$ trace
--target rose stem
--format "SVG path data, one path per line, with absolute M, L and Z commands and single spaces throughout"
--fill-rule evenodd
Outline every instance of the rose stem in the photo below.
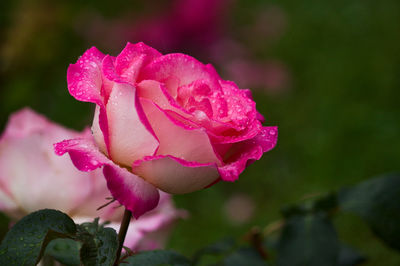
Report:
M 118 235 L 119 244 L 116 256 L 116 260 L 115 261 L 114 266 L 118 265 L 118 261 L 119 261 L 123 245 L 126 235 L 130 222 L 132 215 L 131 211 L 125 209 L 123 218 L 121 224 L 120 229 Z

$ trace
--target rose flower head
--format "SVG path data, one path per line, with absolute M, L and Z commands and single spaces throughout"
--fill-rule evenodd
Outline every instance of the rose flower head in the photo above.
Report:
M 68 156 L 60 157 L 54 154 L 53 143 L 64 139 L 92 137 L 90 131 L 77 132 L 58 125 L 29 109 L 25 108 L 11 115 L 5 130 L 0 139 L 0 210 L 9 216 L 13 222 L 32 212 L 46 208 L 57 209 L 69 215 L 77 223 L 92 222 L 96 217 L 100 217 L 100 222 L 109 221 L 107 226 L 118 230 L 123 214 L 123 208 L 119 208 L 118 201 L 100 210 L 95 210 L 107 202 L 106 198 L 110 196 L 104 177 L 100 169 L 88 173 L 76 170 Z M 163 193 L 157 208 L 147 213 L 138 221 L 131 222 L 124 245 L 133 250 L 137 250 L 163 248 L 173 223 L 179 218 L 186 216 L 186 212 L 175 208 L 169 194 Z
M 69 93 L 78 100 L 95 103 L 96 107 L 92 126 L 93 138 L 77 138 L 63 141 L 54 145 L 58 155 L 68 152 L 77 169 L 91 171 L 101 166 L 112 196 L 116 199 L 137 217 L 155 207 L 159 199 L 159 189 L 172 194 L 188 193 L 205 188 L 220 181 L 235 181 L 248 164 L 261 158 L 262 154 L 275 146 L 277 141 L 277 127 L 262 127 L 263 116 L 257 112 L 249 90 L 241 90 L 232 82 L 221 79 L 212 66 L 203 64 L 192 57 L 180 53 L 162 55 L 154 49 L 142 43 L 133 44 L 129 43 L 117 57 L 105 55 L 94 47 L 86 51 L 75 64 L 69 66 L 67 76 Z

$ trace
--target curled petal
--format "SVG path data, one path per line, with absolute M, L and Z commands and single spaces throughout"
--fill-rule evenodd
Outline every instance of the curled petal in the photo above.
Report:
M 106 55 L 103 60 L 102 63 L 102 74 L 104 75 L 105 79 L 106 80 L 110 81 L 111 86 L 112 86 L 113 82 L 123 82 L 123 81 L 116 71 L 115 66 L 115 57 L 108 55 Z M 110 89 L 108 89 L 109 93 L 111 93 L 112 89 L 111 87 Z
M 89 102 L 100 104 L 103 102 L 101 94 L 102 81 L 101 64 L 102 60 L 104 56 L 96 47 L 92 47 L 83 54 L 78 60 L 76 64 L 71 64 L 68 69 L 67 74 L 68 89 L 71 95 L 80 101 Z
M 144 98 L 150 100 L 155 103 L 159 106 L 164 109 L 176 109 L 176 107 L 181 108 L 181 107 L 176 106 L 178 105 L 173 97 L 169 94 L 167 90 L 163 84 L 157 81 L 151 80 L 145 80 L 137 84 L 138 94 L 139 98 Z M 184 112 L 184 110 L 180 110 L 178 109 L 179 112 Z
M 126 46 L 116 58 L 115 64 L 116 66 L 116 72 L 127 82 L 134 83 L 140 71 L 141 67 L 147 64 L 153 60 L 162 55 L 158 51 L 148 46 L 141 42 L 140 43 L 132 44 L 128 42 Z
M 241 131 L 235 131 L 237 130 L 231 128 L 220 134 L 216 134 L 213 132 L 209 132 L 210 138 L 216 143 L 226 144 L 229 143 L 235 143 L 251 139 L 258 135 L 262 128 L 262 127 L 261 123 L 257 120 L 256 120 L 248 126 L 248 127 Z
M 67 152 L 69 153 L 72 161 L 77 168 L 82 171 L 91 171 L 102 166 L 104 166 L 103 172 L 106 178 L 108 187 L 113 197 L 131 211 L 134 217 L 137 218 L 146 212 L 152 210 L 157 206 L 159 199 L 159 191 L 152 185 L 136 175 L 131 173 L 127 169 L 122 168 L 115 164 L 99 151 L 91 139 L 82 138 L 78 139 L 65 140 L 55 144 L 55 150 L 58 155 L 62 155 Z
M 222 180 L 227 181 L 235 181 L 248 165 L 254 161 L 260 159 L 264 152 L 266 152 L 274 148 L 277 142 L 278 132 L 277 127 L 263 127 L 259 134 L 253 139 L 234 144 L 229 148 L 228 153 L 232 155 L 227 159 L 227 164 L 222 167 L 218 168 Z
M 219 178 L 219 173 L 215 164 L 203 164 L 194 162 L 190 162 L 171 156 L 153 156 L 151 157 L 146 157 L 142 160 L 134 162 L 132 169 L 133 173 L 143 177 L 150 183 L 153 184 L 161 190 L 173 194 L 181 194 L 193 192 L 205 188 Z
M 78 100 L 88 102 L 96 103 L 99 107 L 97 117 L 100 131 L 96 139 L 100 143 L 105 143 L 101 145 L 106 147 L 109 153 L 109 142 L 108 121 L 105 106 L 108 96 L 106 91 L 107 87 L 102 76 L 102 63 L 106 56 L 100 52 L 97 48 L 92 47 L 81 56 L 76 63 L 70 65 L 67 71 L 67 78 L 69 93 Z M 99 139 L 102 134 L 103 140 Z

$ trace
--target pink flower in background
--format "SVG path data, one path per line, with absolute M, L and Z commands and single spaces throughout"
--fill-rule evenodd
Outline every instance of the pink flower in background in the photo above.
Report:
M 111 194 L 137 217 L 157 206 L 159 195 L 158 189 L 174 194 L 187 193 L 202 189 L 212 185 L 220 180 L 235 181 L 243 170 L 252 162 L 261 158 L 262 154 L 275 146 L 277 139 L 277 127 L 263 127 L 261 123 L 263 118 L 257 111 L 249 90 L 241 90 L 233 82 L 222 80 L 211 65 L 204 65 L 192 57 L 182 54 L 171 54 L 163 55 L 154 49 L 141 43 L 133 44 L 128 43 L 124 50 L 116 57 L 103 54 L 94 47 L 85 52 L 76 64 L 70 65 L 67 76 L 69 92 L 78 100 L 97 104 L 92 129 L 94 140 L 85 137 L 66 140 L 55 145 L 56 152 L 60 155 L 68 152 L 77 168 L 84 171 L 91 171 L 102 166 Z
M 226 217 L 229 222 L 234 225 L 241 225 L 245 223 L 250 221 L 254 215 L 255 211 L 255 203 L 253 199 L 249 195 L 242 193 L 236 193 L 229 197 L 225 202 L 224 207 L 224 211 L 227 217 Z
M 239 86 L 272 95 L 281 95 L 288 91 L 291 79 L 288 67 L 277 59 L 261 59 L 259 53 L 264 54 L 265 50 L 271 48 L 278 41 L 285 31 L 288 23 L 285 11 L 278 6 L 269 4 L 261 5 L 257 12 L 253 12 L 245 23 L 234 21 L 234 14 L 236 1 L 232 0 L 173 0 L 160 12 L 154 10 L 153 3 L 145 15 L 137 14 L 132 14 L 126 18 L 119 18 L 112 20 L 106 20 L 99 15 L 89 14 L 82 15 L 82 23 L 77 28 L 89 42 L 94 41 L 113 51 L 120 48 L 126 40 L 135 41 L 142 41 L 163 52 L 182 52 L 191 54 L 215 64 L 226 78 L 235 80 Z
M 21 218 L 29 213 L 40 209 L 49 208 L 61 210 L 69 215 L 78 223 L 91 221 L 96 217 L 100 217 L 102 221 L 111 221 L 110 227 L 118 229 L 123 213 L 123 208 L 116 208 L 120 204 L 113 204 L 98 211 L 95 210 L 106 202 L 105 198 L 110 196 L 103 175 L 99 169 L 89 173 L 78 171 L 73 165 L 68 157 L 60 157 L 55 155 L 53 149 L 53 143 L 65 139 L 73 138 L 90 137 L 91 133 L 87 130 L 81 133 L 66 129 L 49 121 L 44 117 L 27 108 L 12 115 L 4 132 L 0 139 L 0 209 L 15 220 Z M 149 249 L 162 247 L 174 221 L 180 217 L 185 216 L 185 212 L 175 209 L 170 196 L 164 193 L 161 198 L 160 206 L 146 215 L 139 221 L 135 221 L 130 226 L 125 245 L 133 249 Z
M 176 0 L 171 2 L 171 7 L 162 14 L 153 14 L 153 16 L 147 17 L 142 21 L 138 21 L 136 26 L 129 25 L 125 31 L 124 38 L 132 40 L 142 40 L 151 45 L 158 48 L 163 51 L 184 51 L 188 49 L 204 50 L 206 46 L 214 42 L 219 39 L 222 32 L 226 14 L 230 7 L 230 0 Z
M 106 19 L 99 14 L 93 12 L 82 14 L 82 17 L 77 22 L 76 30 L 82 34 L 85 39 L 92 42 L 100 43 L 104 46 L 113 49 L 126 42 L 126 40 L 135 41 L 140 40 L 164 52 L 180 52 L 190 50 L 190 52 L 207 50 L 207 45 L 211 44 L 220 38 L 226 21 L 226 16 L 230 9 L 232 0 L 174 0 L 166 3 L 166 7 L 161 10 L 154 8 L 155 3 L 151 2 L 143 3 L 150 12 L 130 13 L 125 17 L 120 17 L 110 20 Z M 103 39 L 104 34 L 108 37 Z

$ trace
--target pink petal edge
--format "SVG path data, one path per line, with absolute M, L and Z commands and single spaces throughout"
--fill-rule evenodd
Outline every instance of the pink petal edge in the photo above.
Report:
M 76 63 L 70 65 L 67 71 L 67 78 L 68 88 L 71 95 L 75 98 L 80 101 L 89 102 L 95 103 L 100 105 L 103 101 L 101 96 L 102 76 L 101 69 L 102 61 L 105 55 L 100 52 L 96 47 L 92 47 L 85 52 L 77 61 Z
M 80 138 L 67 140 L 54 144 L 56 154 L 60 156 L 68 152 L 74 164 L 79 170 L 89 172 L 104 165 L 103 172 L 107 181 L 107 185 L 113 197 L 120 203 L 130 210 L 135 218 L 138 218 L 145 213 L 153 209 L 157 206 L 159 199 L 159 194 L 158 189 L 141 178 L 130 172 L 126 169 L 122 168 L 115 164 L 99 151 L 91 139 Z
M 150 63 L 144 67 L 138 78 L 139 81 L 144 80 L 154 80 L 162 82 L 172 76 L 179 77 L 179 84 L 177 84 L 178 87 L 184 85 L 188 84 L 196 80 L 200 79 L 204 79 L 210 81 L 214 88 L 220 87 L 218 80 L 220 79 L 216 72 L 199 61 L 192 57 L 184 54 L 176 53 L 171 53 L 159 57 L 155 59 Z M 170 94 L 172 95 L 176 95 L 176 91 Z
M 270 127 L 263 127 L 259 134 L 253 139 L 242 142 L 237 144 L 241 147 L 236 153 L 230 160 L 231 162 L 222 167 L 219 167 L 218 170 L 222 180 L 232 182 L 238 179 L 239 175 L 243 172 L 246 167 L 253 162 L 260 159 L 264 153 L 272 149 L 276 146 L 278 134 L 278 126 L 272 126 Z

